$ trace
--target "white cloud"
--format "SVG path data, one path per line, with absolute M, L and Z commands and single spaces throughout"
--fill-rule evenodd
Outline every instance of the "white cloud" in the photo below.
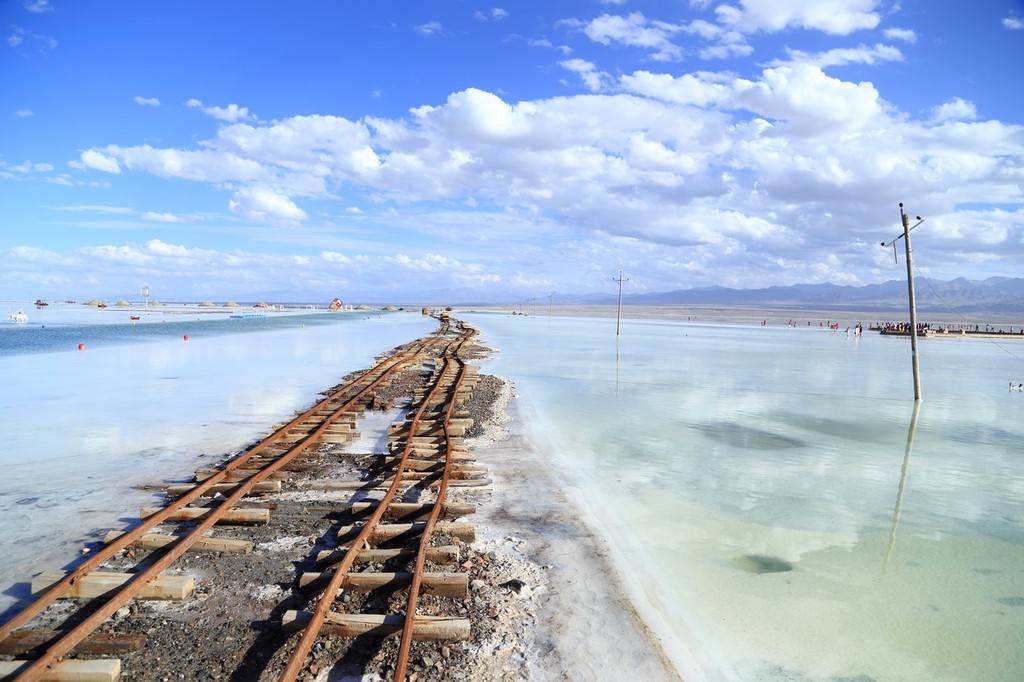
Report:
M 119 174 L 121 170 L 117 160 L 100 152 L 90 149 L 81 153 L 80 158 L 81 163 L 88 168 L 114 174 Z
M 800 28 L 817 30 L 836 35 L 847 35 L 858 30 L 875 28 L 881 19 L 876 10 L 880 0 L 740 0 L 739 6 L 721 5 L 715 9 L 720 22 L 746 32 L 764 31 L 775 32 L 790 28 Z
M 10 33 L 7 38 L 8 45 L 13 48 L 22 48 L 22 50 L 34 52 L 40 54 L 45 54 L 58 46 L 58 41 L 48 36 L 40 34 L 16 25 L 9 26 Z
M 560 66 L 567 70 L 578 74 L 588 89 L 593 92 L 597 92 L 603 90 L 610 77 L 606 72 L 598 71 L 595 65 L 588 61 L 577 58 L 571 59 L 559 62 Z
M 135 103 L 141 106 L 160 106 L 160 100 L 155 97 L 146 97 L 137 95 L 133 98 Z
M 884 30 L 883 33 L 885 37 L 894 40 L 898 40 L 912 44 L 917 42 L 917 34 L 913 29 L 893 27 Z
M 932 108 L 932 120 L 939 123 L 948 121 L 969 120 L 973 120 L 977 118 L 977 113 L 975 105 L 971 102 L 958 97 L 956 97 L 948 101 Z
M 583 31 L 590 39 L 603 45 L 617 43 L 651 50 L 650 57 L 656 61 L 671 61 L 681 59 L 682 49 L 673 43 L 670 37 L 683 30 L 681 26 L 654 20 L 649 20 L 641 13 L 635 12 L 625 16 L 604 14 L 583 25 Z
M 86 255 L 99 260 L 118 263 L 137 264 L 147 263 L 152 260 L 152 256 L 137 247 L 129 245 L 122 245 L 118 246 L 110 245 L 103 245 L 99 246 L 92 246 L 82 247 L 79 251 Z
M 348 264 L 352 262 L 352 259 L 341 253 L 333 251 L 322 251 L 320 255 L 323 260 L 329 263 L 340 264 Z
M 26 0 L 24 6 L 27 11 L 34 13 L 45 13 L 52 12 L 54 8 L 50 3 L 50 0 Z
M 14 113 L 15 117 L 20 118 L 25 118 L 33 116 L 34 113 L 31 109 L 23 108 L 21 109 L 17 109 Z
M 69 205 L 57 207 L 58 210 L 74 212 L 87 212 L 116 215 L 122 215 L 133 214 L 134 210 L 130 208 L 121 206 L 95 205 Z
M 1004 27 L 1011 30 L 1024 30 L 1024 19 L 1010 16 L 1010 17 L 1003 18 L 1001 22 Z
M 858 64 L 875 65 L 883 62 L 898 61 L 903 61 L 904 57 L 901 51 L 892 45 L 877 44 L 872 47 L 864 44 L 854 48 L 836 48 L 817 53 L 810 53 L 787 49 L 788 59 L 784 61 L 780 60 L 773 61 L 770 65 L 775 66 L 789 62 L 798 62 L 812 64 L 821 68 L 851 64 Z
M 308 215 L 285 195 L 265 186 L 254 186 L 237 190 L 229 204 L 229 208 L 243 217 L 253 220 L 287 224 L 297 223 L 306 219 Z
M 246 107 L 240 107 L 239 105 L 232 103 L 225 107 L 213 106 L 204 106 L 201 100 L 193 98 L 186 101 L 186 106 L 190 108 L 198 108 L 215 119 L 227 122 L 237 122 L 254 118 Z
M 8 173 L 28 174 L 35 173 L 43 173 L 53 171 L 54 167 L 50 163 L 40 162 L 24 161 L 18 164 L 10 164 L 0 159 L 0 171 L 4 171 Z
M 868 246 L 892 230 L 888 207 L 910 195 L 922 216 L 959 215 L 962 203 L 1023 204 L 1024 127 L 994 121 L 972 122 L 964 105 L 946 106 L 940 120 L 899 111 L 871 82 L 850 81 L 827 74 L 821 66 L 895 55 L 876 46 L 825 52 L 768 67 L 746 78 L 729 71 L 695 71 L 671 74 L 642 69 L 606 84 L 600 93 L 513 102 L 479 88 L 454 92 L 441 102 L 415 107 L 404 117 L 351 120 L 335 116 L 295 116 L 274 121 L 227 124 L 192 148 L 96 147 L 87 167 L 99 165 L 204 183 L 233 193 L 230 207 L 247 219 L 282 224 L 307 223 L 302 239 L 322 234 L 309 269 L 319 278 L 382 261 L 361 259 L 347 240 L 355 223 L 364 231 L 417 231 L 453 249 L 385 256 L 389 270 L 447 279 L 444 257 L 472 267 L 464 280 L 445 279 L 443 286 L 512 286 L 508 273 L 521 273 L 521 281 L 587 282 L 608 267 L 632 267 L 653 287 L 713 283 L 754 285 L 830 277 L 829 272 L 872 280 L 884 277 Z M 1021 264 L 1021 230 L 1002 222 L 1005 239 L 988 252 L 1009 266 Z M 346 201 L 311 218 L 300 207 L 302 197 L 337 202 Z M 967 239 L 952 232 L 937 248 L 970 250 Z M 328 273 L 325 251 L 344 254 L 351 262 Z M 356 220 L 345 215 L 344 206 L 365 200 L 368 209 Z M 582 59 L 572 70 L 583 75 L 598 69 Z
M 193 222 L 194 218 L 179 215 L 171 213 L 147 211 L 141 214 L 141 218 L 146 221 L 166 223 L 180 223 Z
M 492 20 L 499 21 L 509 16 L 509 12 L 504 9 L 499 7 L 495 7 L 488 11 L 477 10 L 472 14 L 477 21 L 484 22 Z M 438 30 L 440 30 L 440 24 L 438 24 Z
M 718 104 L 733 97 L 733 91 L 727 79 L 725 82 L 714 74 L 706 72 L 688 73 L 676 78 L 668 74 L 657 74 L 646 71 L 637 71 L 630 75 L 623 75 L 620 80 L 623 87 L 628 91 L 669 102 L 686 105 L 694 105 L 702 107 Z
M 431 36 L 439 34 L 443 29 L 442 25 L 439 21 L 433 20 L 418 25 L 414 27 L 414 30 L 424 36 Z

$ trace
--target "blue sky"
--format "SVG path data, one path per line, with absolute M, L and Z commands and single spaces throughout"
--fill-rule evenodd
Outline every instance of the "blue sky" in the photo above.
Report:
M 149 283 L 159 297 L 415 298 L 427 295 L 520 300 L 545 293 L 608 291 L 611 272 L 624 268 L 636 292 L 714 285 L 748 287 L 805 282 L 869 283 L 901 276 L 879 243 L 898 228 L 898 200 L 927 219 L 914 243 L 922 272 L 936 277 L 1018 275 L 1024 272 L 1024 87 L 1024 3 L 866 0 L 767 0 L 517 3 L 436 2 L 394 3 L 263 2 L 163 3 L 5 0 L 0 6 L 0 248 L 0 298 L 120 296 Z

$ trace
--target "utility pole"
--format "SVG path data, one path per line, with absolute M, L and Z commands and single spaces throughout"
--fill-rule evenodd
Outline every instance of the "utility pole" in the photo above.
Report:
M 912 363 L 915 401 L 922 401 L 918 349 L 916 303 L 912 261 L 912 250 L 910 232 L 921 224 L 924 220 L 917 215 L 917 222 L 911 227 L 909 223 L 909 216 L 903 211 L 903 203 L 899 203 L 903 234 L 887 243 L 882 243 L 883 247 L 893 246 L 895 255 L 895 244 L 900 238 L 904 238 L 908 284 L 911 347 L 912 351 Z
M 613 281 L 617 282 L 619 286 L 618 297 L 617 319 L 616 324 L 616 336 L 620 336 L 622 298 L 622 287 L 624 282 L 629 281 L 628 279 L 623 277 L 621 269 L 617 278 L 613 277 Z
M 548 315 L 550 321 L 551 315 L 552 305 L 553 299 L 556 293 L 556 292 L 553 291 L 548 294 L 549 301 L 548 310 Z

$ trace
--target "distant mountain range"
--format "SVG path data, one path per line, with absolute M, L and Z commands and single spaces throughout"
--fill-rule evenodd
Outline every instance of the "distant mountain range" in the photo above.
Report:
M 755 289 L 736 289 L 718 286 L 624 296 L 624 304 L 643 305 L 713 305 L 730 306 L 812 308 L 873 311 L 904 310 L 907 305 L 907 288 L 905 280 L 891 280 L 882 283 L 862 286 L 847 286 L 831 284 L 803 284 Z M 919 277 L 915 279 L 918 310 L 933 312 L 1024 312 L 1024 278 L 993 277 L 978 281 L 962 278 L 946 281 Z M 606 296 L 580 298 L 578 302 L 601 303 L 615 303 L 616 297 Z

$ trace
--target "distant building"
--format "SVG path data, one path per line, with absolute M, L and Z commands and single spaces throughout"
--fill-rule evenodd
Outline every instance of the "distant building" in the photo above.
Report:
M 329 310 L 334 311 L 341 311 L 344 307 L 343 301 L 336 297 L 331 300 L 331 301 L 328 307 Z

